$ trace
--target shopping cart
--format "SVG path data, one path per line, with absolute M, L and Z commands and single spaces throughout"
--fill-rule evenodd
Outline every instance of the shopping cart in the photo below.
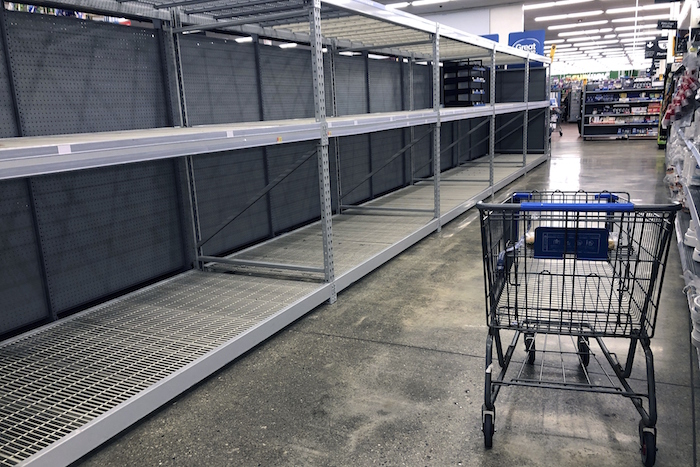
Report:
M 515 193 L 502 204 L 479 204 L 485 277 L 488 334 L 486 347 L 485 402 L 482 408 L 482 422 L 486 449 L 491 447 L 494 430 L 496 397 L 503 386 L 521 386 L 616 394 L 630 399 L 642 417 L 639 426 L 642 460 L 646 466 L 654 465 L 656 453 L 656 408 L 653 360 L 650 344 L 654 332 L 662 283 L 678 205 L 633 205 L 627 193 L 554 191 Z M 646 368 L 646 393 L 633 390 L 631 374 L 638 341 L 644 349 Z M 624 366 L 602 338 L 630 339 Z M 514 335 L 505 351 L 501 338 L 502 332 Z M 523 354 L 515 351 L 521 334 L 525 339 Z M 494 341 L 500 372 L 492 361 Z M 510 364 L 517 361 L 517 369 L 509 370 Z
M 560 136 L 563 136 L 563 133 L 560 121 L 561 116 L 561 112 L 559 107 L 550 107 L 550 118 L 549 131 L 550 139 L 553 132 L 558 132 Z

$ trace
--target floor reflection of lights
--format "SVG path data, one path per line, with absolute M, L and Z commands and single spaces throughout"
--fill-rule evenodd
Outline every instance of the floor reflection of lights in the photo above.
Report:
M 548 190 L 576 191 L 580 189 L 580 185 L 581 161 L 580 156 L 564 156 L 552 157 L 550 164 L 550 170 Z

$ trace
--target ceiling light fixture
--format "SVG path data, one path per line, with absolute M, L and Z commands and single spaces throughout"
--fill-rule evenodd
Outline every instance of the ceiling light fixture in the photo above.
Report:
M 669 19 L 669 14 L 663 14 L 661 15 L 640 16 L 634 17 L 620 18 L 612 19 L 611 22 L 614 23 L 621 23 L 647 21 L 655 21 L 660 20 Z
M 558 30 L 575 28 L 593 26 L 603 25 L 608 23 L 608 20 L 598 20 L 596 21 L 574 23 L 558 25 L 549 26 L 547 30 Z
M 657 28 L 657 24 L 643 24 L 645 25 L 627 26 L 620 26 L 615 28 L 616 33 L 617 32 L 624 31 L 633 31 L 636 29 L 655 29 Z
M 411 6 L 421 6 L 440 3 L 446 3 L 451 1 L 453 0 L 418 0 L 411 2 Z
M 671 5 L 667 4 L 652 4 L 635 7 L 630 7 L 614 8 L 606 10 L 605 13 L 609 14 L 632 13 L 640 11 L 657 10 L 662 10 L 664 9 L 669 10 Z
M 600 45 L 617 44 L 618 40 L 614 39 L 612 40 L 592 41 L 575 43 L 572 45 L 579 47 L 587 46 L 589 45 L 593 46 L 596 45 Z
M 544 43 L 545 45 L 558 44 L 564 43 L 566 41 L 563 39 L 555 39 L 551 40 L 545 40 Z
M 284 49 L 288 48 L 292 48 L 297 47 L 298 44 L 296 43 L 281 43 L 283 44 L 279 44 L 279 47 Z
M 405 8 L 411 5 L 411 3 L 409 2 L 396 2 L 398 3 L 393 3 L 385 5 L 386 8 L 391 9 L 396 9 Z
M 576 4 L 587 3 L 594 0 L 562 0 L 556 1 L 543 3 L 531 4 L 527 4 L 523 5 L 523 10 L 531 10 L 548 8 L 564 6 Z
M 652 41 L 657 39 L 657 37 L 655 36 L 638 36 L 640 37 L 632 38 L 624 38 L 620 40 L 620 43 L 643 43 L 647 41 Z
M 651 31 L 639 31 L 637 32 L 630 32 L 620 33 L 619 32 L 618 37 L 622 38 L 625 37 L 646 36 L 661 36 L 663 33 L 660 31 L 656 33 L 655 33 Z
M 536 17 L 535 20 L 537 22 L 562 20 L 576 18 L 592 16 L 597 16 L 603 14 L 603 10 L 595 10 L 591 11 L 587 11 L 556 15 Z
M 235 42 L 240 43 L 246 43 L 253 42 L 253 37 L 247 36 L 249 37 L 240 37 L 235 39 Z
M 604 28 L 600 29 L 594 29 L 579 31 L 569 31 L 558 33 L 558 37 L 564 37 L 582 35 L 594 34 L 610 32 L 614 29 L 611 28 Z
M 565 41 L 569 42 L 567 43 L 572 42 L 591 41 L 601 39 L 601 35 L 596 35 L 594 36 L 588 36 L 582 37 L 580 36 L 569 38 Z

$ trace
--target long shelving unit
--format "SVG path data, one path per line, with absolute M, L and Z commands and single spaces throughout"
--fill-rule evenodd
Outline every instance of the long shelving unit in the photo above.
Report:
M 548 58 L 527 53 L 365 0 L 290 1 L 228 0 L 194 1 L 46 0 L 40 5 L 130 18 L 138 23 L 132 27 L 6 11 L 0 9 L 0 94 L 0 152 L 1 228 L 13 246 L 0 254 L 0 263 L 17 271 L 10 282 L 0 282 L 0 298 L 14 314 L 0 315 L 0 332 L 18 334 L 0 343 L 0 465 L 68 465 L 324 302 L 334 303 L 342 290 L 549 158 Z M 440 61 L 480 60 L 487 70 L 485 106 L 441 108 Z M 65 74 L 86 72 L 96 82 L 87 99 L 69 85 L 79 79 L 52 82 L 67 87 L 62 94 L 39 81 L 52 78 L 52 69 Z M 68 47 L 55 36 L 70 40 L 76 62 L 55 51 L 28 47 L 38 34 L 57 47 Z M 103 59 L 102 69 L 79 65 L 80 56 L 93 65 Z M 104 80 L 104 98 L 92 101 Z M 513 95 L 513 82 L 522 87 L 521 95 Z M 503 69 L 512 64 L 525 65 L 519 70 Z
M 587 85 L 584 90 L 583 97 L 583 124 L 582 137 L 586 140 L 596 138 L 656 138 L 658 134 L 658 129 L 663 88 L 658 87 L 608 89 L 600 89 L 595 85 Z
M 700 186 L 690 185 L 687 179 L 680 177 L 679 181 L 682 193 L 681 197 L 684 201 L 685 210 L 679 212 L 676 219 L 676 233 L 681 265 L 686 286 L 690 286 L 687 294 L 689 309 L 693 310 L 693 305 L 690 301 L 696 291 L 697 281 L 700 276 L 700 264 L 693 259 L 694 248 L 684 243 L 684 238 L 691 221 L 698 225 L 700 221 L 700 215 L 698 211 L 700 204 Z M 700 165 L 700 152 L 690 136 L 686 135 L 686 131 L 693 132 L 693 127 L 686 129 L 674 126 L 669 131 L 669 136 L 665 152 L 680 150 L 690 156 L 686 159 Z M 692 338 L 691 341 L 695 347 L 700 358 L 700 340 Z M 683 174 L 683 164 L 675 164 L 674 169 L 677 174 Z

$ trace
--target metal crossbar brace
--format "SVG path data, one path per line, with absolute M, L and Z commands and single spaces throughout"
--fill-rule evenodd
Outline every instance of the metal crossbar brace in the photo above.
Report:
M 259 267 L 273 269 L 291 270 L 304 272 L 321 273 L 325 272 L 324 268 L 315 267 L 291 264 L 277 263 L 258 261 L 236 259 L 234 258 L 222 258 L 210 256 L 200 256 L 199 260 L 203 262 L 226 264 L 242 266 Z
M 485 120 L 478 125 L 472 129 L 466 134 L 460 137 L 459 140 L 453 143 L 446 148 L 441 151 L 444 152 L 448 150 L 461 140 L 467 138 L 471 133 L 475 131 L 489 121 Z M 416 169 L 419 171 L 433 162 L 432 156 L 428 161 Z M 432 177 L 428 177 L 422 179 L 418 178 L 414 180 L 432 180 Z M 482 140 L 483 141 L 486 139 Z
M 441 136 L 440 132 L 441 124 L 441 119 L 439 110 L 440 106 L 440 78 L 439 47 L 440 25 L 436 23 L 436 31 L 433 42 L 433 81 L 432 85 L 433 89 L 433 108 L 437 115 L 437 119 L 434 125 L 433 140 L 433 160 L 434 192 L 434 219 L 440 219 L 440 171 L 441 167 L 440 156 L 440 144 Z M 437 232 L 441 232 L 441 224 L 438 222 Z
M 523 115 L 523 160 L 522 162 L 523 168 L 526 164 L 527 155 L 528 149 L 528 125 L 529 111 L 528 107 L 529 97 L 529 89 L 530 61 L 530 54 L 529 51 L 525 60 L 524 75 L 524 101 L 526 105 Z
M 432 129 L 426 132 L 418 138 L 414 139 L 398 151 L 391 156 L 383 165 L 375 169 L 367 175 L 355 186 L 349 190 L 340 197 L 341 200 L 356 189 L 358 188 L 365 182 L 371 178 L 378 172 L 383 169 L 409 149 L 411 148 L 420 141 L 429 135 L 432 131 Z
M 332 39 L 329 56 L 330 76 L 330 81 L 332 101 L 332 116 L 336 117 L 338 116 L 337 95 L 336 72 L 336 61 L 335 57 L 338 52 L 337 42 Z M 336 195 L 338 202 L 337 213 L 342 214 L 342 207 L 340 203 L 342 188 L 341 165 L 341 160 L 339 138 L 335 137 L 334 140 L 334 153 L 336 164 Z
M 322 235 L 323 239 L 324 269 L 324 278 L 327 283 L 331 284 L 330 303 L 334 303 L 337 299 L 337 294 L 335 286 L 334 264 L 332 235 L 332 210 L 329 165 L 329 149 L 328 126 L 326 119 L 326 113 L 325 90 L 321 27 L 321 0 L 314 0 L 309 10 L 309 17 L 311 41 L 311 51 L 315 112 L 316 121 L 320 123 L 321 131 L 317 158 L 318 164 Z
M 551 157 L 551 147 L 549 134 L 550 109 L 548 105 L 545 109 L 544 136 L 545 134 L 544 143 L 544 151 L 548 158 Z M 545 96 L 549 97 L 551 86 L 551 64 L 547 64 L 547 76 L 545 80 L 545 84 L 546 88 L 545 92 Z
M 517 131 L 522 127 L 522 124 L 507 133 L 496 140 L 496 144 L 501 142 L 508 137 Z M 501 125 L 501 129 L 508 126 L 519 118 L 519 116 L 515 116 L 506 123 Z M 530 122 L 534 120 L 539 115 L 544 112 L 544 110 L 529 118 Z M 490 137 L 485 137 L 478 141 L 474 146 L 477 146 L 485 141 Z M 494 164 L 497 164 L 499 162 L 494 161 Z
M 406 208 L 398 208 L 378 206 L 363 206 L 347 205 L 343 205 L 343 208 L 348 209 L 375 211 L 403 212 L 428 213 L 433 213 L 432 209 Z
M 317 153 L 317 149 L 315 149 L 303 155 L 283 172 L 256 194 L 236 213 L 228 218 L 214 230 L 215 231 L 202 240 L 198 241 L 197 246 L 199 248 L 208 242 L 230 224 L 246 211 L 254 204 L 263 197 L 286 178 L 304 163 Z

